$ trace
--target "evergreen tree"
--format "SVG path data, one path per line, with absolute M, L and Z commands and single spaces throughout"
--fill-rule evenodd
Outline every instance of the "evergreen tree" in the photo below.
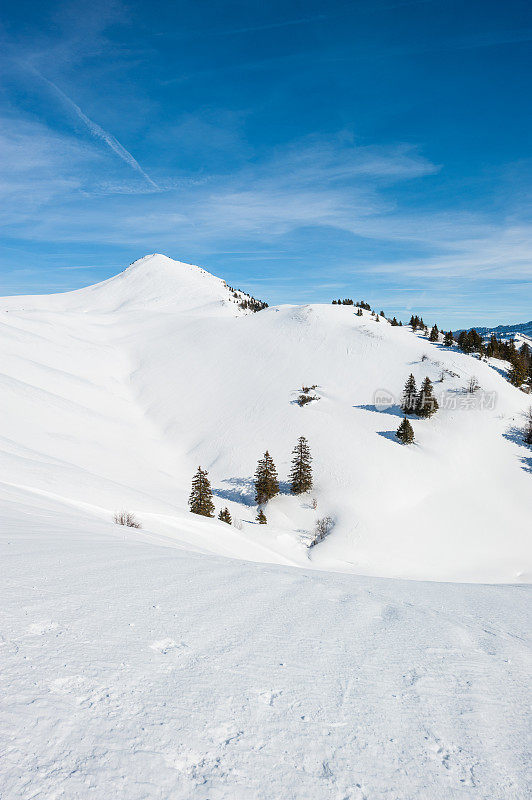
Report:
M 453 346 L 454 342 L 452 331 L 449 331 L 445 333 L 444 342 L 445 346 L 449 347 Z
M 438 342 L 439 340 L 439 330 L 436 324 L 432 327 L 430 334 L 429 340 L 432 342 Z
M 262 509 L 259 508 L 256 518 L 256 521 L 260 524 L 267 524 L 267 519 Z
M 508 374 L 508 379 L 513 386 L 520 387 L 527 379 L 527 365 L 517 352 L 512 359 L 512 366 Z
M 410 375 L 406 382 L 403 392 L 403 397 L 401 407 L 404 414 L 412 414 L 416 412 L 417 390 L 416 383 L 413 374 Z
M 496 336 L 492 334 L 486 348 L 486 355 L 489 357 L 498 357 L 499 351 L 499 343 Z
M 200 467 L 198 467 L 198 471 L 194 476 L 192 482 L 192 488 L 189 500 L 190 512 L 212 518 L 214 510 L 214 504 L 212 500 L 212 490 L 207 476 L 208 472 Z
M 396 434 L 397 438 L 404 444 L 410 444 L 414 442 L 414 432 L 411 424 L 407 417 L 405 416 L 398 428 Z
M 391 325 L 394 326 L 398 326 L 399 324 L 395 316 L 394 316 L 392 320 L 391 321 Z
M 311 463 L 312 459 L 307 441 L 305 437 L 301 436 L 293 450 L 292 467 L 289 478 L 292 492 L 297 495 L 309 491 L 312 487 L 312 476 Z
M 416 409 L 417 415 L 424 418 L 428 418 L 438 410 L 438 404 L 433 392 L 433 388 L 432 383 L 428 377 L 426 377 L 423 383 L 417 398 Z
M 232 519 L 229 511 L 227 507 L 226 507 L 222 510 L 221 510 L 218 516 L 218 519 L 230 525 L 232 524 Z
M 262 460 L 259 460 L 255 474 L 256 503 L 261 505 L 277 495 L 279 491 L 279 484 L 276 469 L 273 460 L 267 450 Z
M 457 339 L 458 345 L 462 351 L 467 353 L 476 352 L 481 352 L 483 349 L 483 343 L 482 336 L 474 328 L 469 331 L 463 331 L 459 334 Z

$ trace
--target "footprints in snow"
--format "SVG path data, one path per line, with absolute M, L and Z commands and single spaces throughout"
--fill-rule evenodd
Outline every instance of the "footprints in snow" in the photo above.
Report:
M 432 730 L 427 730 L 424 738 L 428 741 L 427 752 L 439 763 L 447 770 L 454 775 L 463 786 L 476 787 L 474 772 L 475 763 L 472 757 L 462 747 L 454 745 L 446 745 Z
M 258 697 L 260 701 L 264 704 L 268 706 L 273 707 L 274 703 L 283 693 L 280 689 L 279 691 L 268 691 L 259 693 Z
M 82 675 L 72 675 L 52 680 L 49 685 L 49 688 L 52 693 L 67 696 L 72 696 L 76 703 L 81 707 L 90 708 L 96 704 L 108 701 L 110 698 L 110 691 L 108 687 L 100 685 L 94 685 L 89 679 Z
M 148 647 L 153 650 L 163 655 L 166 655 L 172 651 L 181 650 L 188 647 L 187 643 L 181 642 L 177 642 L 169 637 L 164 639 L 155 641 Z
M 53 631 L 57 631 L 59 627 L 58 623 L 50 620 L 46 620 L 33 623 L 26 629 L 25 636 L 42 636 Z

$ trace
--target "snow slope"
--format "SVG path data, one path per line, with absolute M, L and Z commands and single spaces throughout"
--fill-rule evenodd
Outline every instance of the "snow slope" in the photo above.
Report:
M 359 319 L 351 306 L 281 306 L 252 314 L 241 311 L 225 283 L 199 268 L 153 254 L 135 263 L 121 274 L 95 286 L 61 295 L 1 298 L 0 457 L 4 491 L 17 487 L 85 511 L 88 518 L 108 520 L 114 511 L 124 507 L 139 515 L 145 527 L 169 541 L 184 538 L 195 549 L 234 557 L 385 576 L 443 580 L 513 582 L 530 578 L 529 518 L 532 499 L 531 454 L 516 435 L 529 400 L 487 364 L 375 319 L 367 312 Z M 255 525 L 252 480 L 257 460 L 268 447 L 284 481 L 287 477 L 292 447 L 300 434 L 307 436 L 314 456 L 316 511 L 305 498 L 280 495 L 267 507 L 268 526 Z M 417 445 L 405 449 L 393 437 L 401 417 L 397 404 L 380 412 L 374 405 L 375 390 L 384 389 L 398 397 L 411 370 L 419 382 L 428 374 L 434 381 L 441 404 L 456 403 L 457 409 L 443 409 L 429 421 L 414 421 Z M 191 477 L 199 463 L 209 470 L 218 510 L 225 505 L 243 522 L 241 531 L 214 520 L 200 527 L 186 510 Z M 328 539 L 309 552 L 303 543 L 319 516 L 332 515 L 336 526 Z M 467 409 L 463 386 L 474 373 L 494 407 Z M 320 400 L 301 408 L 294 401 L 302 384 L 317 384 Z
M 430 583 L 371 578 L 193 554 L 181 545 L 161 546 L 156 536 L 89 519 L 84 509 L 61 507 L 51 498 L 11 487 L 4 498 L 0 531 L 0 561 L 2 568 L 0 707 L 0 794 L 3 800 L 374 800 L 523 800 L 527 795 L 527 683 L 530 661 L 526 640 L 529 587 Z M 196 520 L 206 531 L 210 521 Z
M 488 365 L 341 306 L 279 307 L 248 315 L 224 282 L 195 267 L 151 255 L 103 284 L 63 295 L 0 299 L 0 662 L 0 797 L 5 800 L 517 800 L 527 797 L 527 691 L 530 660 L 527 644 L 530 560 L 525 537 L 529 529 L 532 459 L 516 432 L 528 400 Z M 316 511 L 307 497 L 279 496 L 267 506 L 268 526 L 254 524 L 252 477 L 257 459 L 268 446 L 285 480 L 293 444 L 301 433 L 308 437 L 314 454 Z M 417 446 L 404 449 L 393 438 L 400 418 L 395 404 L 378 411 L 373 395 L 399 394 L 410 370 L 419 378 L 443 376 L 441 402 L 457 399 L 457 409 L 443 409 L 430 421 L 414 421 Z M 227 504 L 241 525 L 235 527 L 189 514 L 186 504 L 191 476 L 199 462 L 210 470 L 217 508 Z M 309 552 L 304 542 L 318 515 L 335 517 L 333 534 Z M 465 409 L 462 387 L 473 373 L 481 382 L 489 407 Z M 122 507 L 134 512 L 144 522 L 142 531 L 115 526 L 110 519 Z M 294 402 L 301 384 L 317 384 L 320 400 L 301 408 Z M 390 576 L 443 579 L 443 583 L 394 579 Z

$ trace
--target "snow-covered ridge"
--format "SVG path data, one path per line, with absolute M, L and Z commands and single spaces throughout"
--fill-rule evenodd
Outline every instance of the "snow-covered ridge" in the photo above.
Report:
M 518 341 L 525 341 L 532 346 L 532 319 L 531 321 L 519 324 L 501 325 L 494 327 L 475 327 L 475 330 L 486 339 L 493 335 L 504 340 L 509 339 L 517 338 Z M 460 329 L 456 334 L 461 333 Z M 473 330 L 471 328 L 466 330 Z
M 121 273 L 97 284 L 78 290 L 52 295 L 7 297 L 0 299 L 0 308 L 6 310 L 52 309 L 58 311 L 109 312 L 140 309 L 153 310 L 168 310 L 178 312 L 211 312 L 223 309 L 233 315 L 241 311 L 238 305 L 240 297 L 250 299 L 249 295 L 239 292 L 239 298 L 233 298 L 233 292 L 222 279 L 216 277 L 200 267 L 171 259 L 162 254 L 151 254 L 135 261 Z
M 531 575 L 528 535 L 532 490 L 532 453 L 519 441 L 518 430 L 530 400 L 484 362 L 373 318 L 366 310 L 359 318 L 352 307 L 327 305 L 281 306 L 250 315 L 243 312 L 225 282 L 200 268 L 155 255 L 141 259 L 115 277 L 91 287 L 59 295 L 0 298 L 0 344 L 3 356 L 0 378 L 0 463 L 3 493 L 23 492 L 58 509 L 74 509 L 110 525 L 113 512 L 125 507 L 142 520 L 143 534 L 165 543 L 239 558 L 377 575 L 464 581 L 524 581 Z M 282 486 L 288 474 L 292 448 L 300 434 L 307 437 L 313 455 L 316 510 L 308 497 L 296 498 L 284 492 L 268 504 L 266 526 L 256 526 L 252 479 L 257 461 L 267 448 L 275 460 Z M 441 409 L 431 420 L 413 420 L 417 444 L 406 449 L 394 438 L 401 416 L 397 401 L 410 371 L 419 383 L 428 375 L 434 383 Z M 241 527 L 195 518 L 186 510 L 191 478 L 199 464 L 209 470 L 217 510 L 227 505 Z M 309 554 L 302 541 L 318 517 L 332 516 L 334 532 Z M 487 402 L 471 406 L 463 389 L 474 374 Z M 315 385 L 320 400 L 300 408 L 295 401 L 302 385 Z M 379 412 L 375 397 L 384 393 L 392 397 L 391 405 Z

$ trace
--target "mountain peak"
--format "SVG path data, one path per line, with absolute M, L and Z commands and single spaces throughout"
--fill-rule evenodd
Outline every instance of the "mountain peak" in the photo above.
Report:
M 122 272 L 102 282 L 77 290 L 60 294 L 41 296 L 22 296 L 3 298 L 0 302 L 1 308 L 27 310 L 52 307 L 56 310 L 81 311 L 157 310 L 190 313 L 235 315 L 245 313 L 239 303 L 244 299 L 249 299 L 249 295 L 232 290 L 224 281 L 198 266 L 175 260 L 163 254 L 153 253 L 136 260 Z

